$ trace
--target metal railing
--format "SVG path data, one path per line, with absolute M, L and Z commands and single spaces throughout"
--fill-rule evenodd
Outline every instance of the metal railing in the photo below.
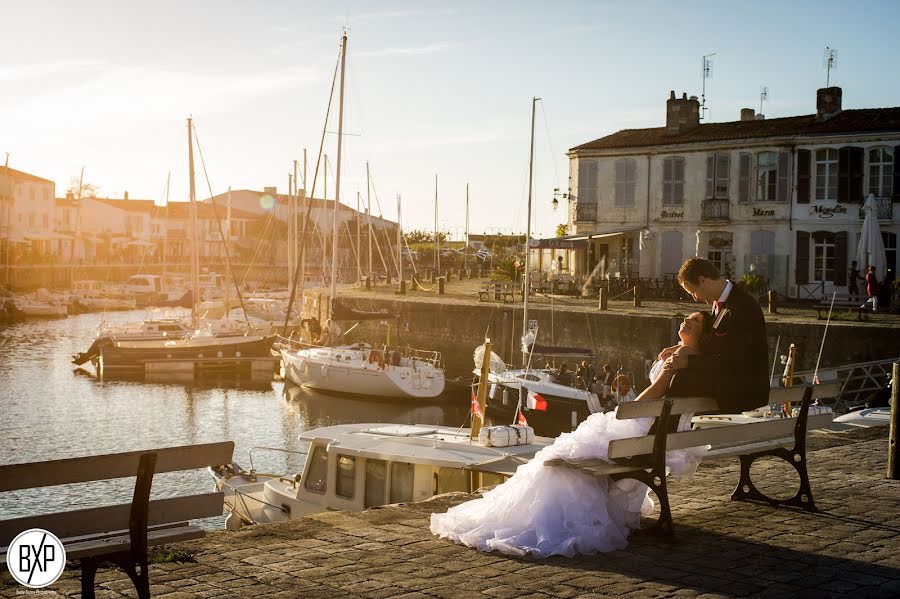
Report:
M 575 207 L 575 222 L 596 222 L 598 213 L 598 205 L 589 203 L 587 204 L 578 203 Z
M 892 209 L 893 203 L 891 197 L 875 197 L 876 213 L 878 220 L 892 220 Z M 858 215 L 860 219 L 865 219 L 865 213 L 862 206 L 859 207 Z
M 701 218 L 702 221 L 724 221 L 730 219 L 729 208 L 729 200 L 725 199 L 710 199 L 703 201 L 702 205 Z

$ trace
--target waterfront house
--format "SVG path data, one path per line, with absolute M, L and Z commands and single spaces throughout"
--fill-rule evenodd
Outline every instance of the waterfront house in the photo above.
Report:
M 685 258 L 696 255 L 712 260 L 724 272 L 735 278 L 754 271 L 767 279 L 771 288 L 793 297 L 821 297 L 835 290 L 847 292 L 847 269 L 854 258 L 863 220 L 862 205 L 869 193 L 875 197 L 889 268 L 897 269 L 897 237 L 900 232 L 900 150 L 900 108 L 842 109 L 842 89 L 833 87 L 817 90 L 815 114 L 768 119 L 745 107 L 737 121 L 701 124 L 698 98 L 669 94 L 665 127 L 625 130 L 570 148 L 569 204 L 566 242 L 559 251 L 570 252 L 573 275 L 586 276 L 596 269 L 601 277 L 672 278 Z

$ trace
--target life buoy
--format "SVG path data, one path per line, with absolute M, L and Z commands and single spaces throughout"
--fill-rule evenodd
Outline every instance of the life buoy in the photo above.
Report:
M 611 386 L 611 390 L 615 395 L 624 396 L 631 390 L 631 383 L 627 376 L 620 374 L 613 379 Z

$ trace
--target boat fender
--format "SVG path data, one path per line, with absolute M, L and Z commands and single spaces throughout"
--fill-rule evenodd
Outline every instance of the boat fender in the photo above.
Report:
M 321 369 L 321 371 L 322 377 L 327 379 L 329 374 L 329 369 L 327 365 L 323 365 Z
M 373 364 L 377 362 L 383 367 L 384 361 L 383 355 L 381 351 L 376 349 L 372 349 L 369 354 L 368 359 L 369 363 Z
M 242 519 L 236 514 L 232 511 L 226 516 L 225 521 L 225 526 L 226 530 L 233 532 L 240 530 L 243 524 Z
M 503 447 L 519 445 L 523 445 L 532 442 L 534 438 L 534 429 L 531 427 L 516 425 L 510 425 L 508 426 L 498 426 L 482 427 L 479 433 L 479 442 L 485 446 L 494 447 Z

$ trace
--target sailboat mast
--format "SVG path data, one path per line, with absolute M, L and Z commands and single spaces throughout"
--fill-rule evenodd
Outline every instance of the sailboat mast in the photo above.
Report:
M 434 217 L 435 221 L 434 225 L 435 227 L 434 250 L 436 269 L 436 276 L 440 276 L 440 250 L 438 216 L 438 176 L 436 173 L 435 178 L 435 202 Z
M 224 317 L 228 318 L 230 311 L 230 287 L 232 283 L 231 278 L 231 262 L 227 257 L 230 251 L 231 225 L 231 186 L 229 186 L 227 198 L 226 223 L 223 241 L 225 245 L 226 255 L 224 285 Z
M 397 194 L 397 207 L 398 211 L 397 224 L 397 234 L 398 256 L 398 278 L 401 285 L 403 280 L 402 261 L 402 235 L 401 212 L 401 198 L 400 194 Z
M 526 230 L 524 268 L 525 268 L 523 298 L 523 331 L 522 336 L 524 338 L 528 331 L 528 306 L 530 287 L 529 250 L 530 244 L 533 182 L 534 145 L 535 115 L 536 104 L 539 98 L 533 97 L 532 102 L 531 125 L 529 165 L 528 200 Z M 527 357 L 523 350 L 523 363 L 527 364 Z
M 189 180 L 189 190 L 192 256 L 191 261 L 191 279 L 192 309 L 191 318 L 192 328 L 196 329 L 198 325 L 197 314 L 197 308 L 199 301 L 199 242 L 196 201 L 194 167 L 192 133 L 192 118 L 187 118 L 188 136 Z
M 337 278 L 336 280 L 337 266 L 338 234 L 338 212 L 340 200 L 341 169 L 343 124 L 344 96 L 344 89 L 347 43 L 347 34 L 345 30 L 342 35 L 341 70 L 339 100 L 338 134 L 334 207 L 333 222 L 332 261 L 331 286 L 330 293 L 333 314 L 336 298 Z
M 466 188 L 466 202 L 465 225 L 465 247 L 463 248 L 464 256 L 464 270 L 468 270 L 467 261 L 469 242 L 469 184 L 467 181 Z
M 167 174 L 165 198 L 164 225 L 162 256 L 162 278 L 165 282 L 167 260 L 168 220 L 169 194 L 171 170 Z
M 371 190 L 369 164 L 367 160 L 366 164 L 367 182 L 367 209 L 366 207 L 368 248 L 367 252 L 368 258 L 368 263 L 367 278 L 372 276 L 372 235 L 371 212 Z

